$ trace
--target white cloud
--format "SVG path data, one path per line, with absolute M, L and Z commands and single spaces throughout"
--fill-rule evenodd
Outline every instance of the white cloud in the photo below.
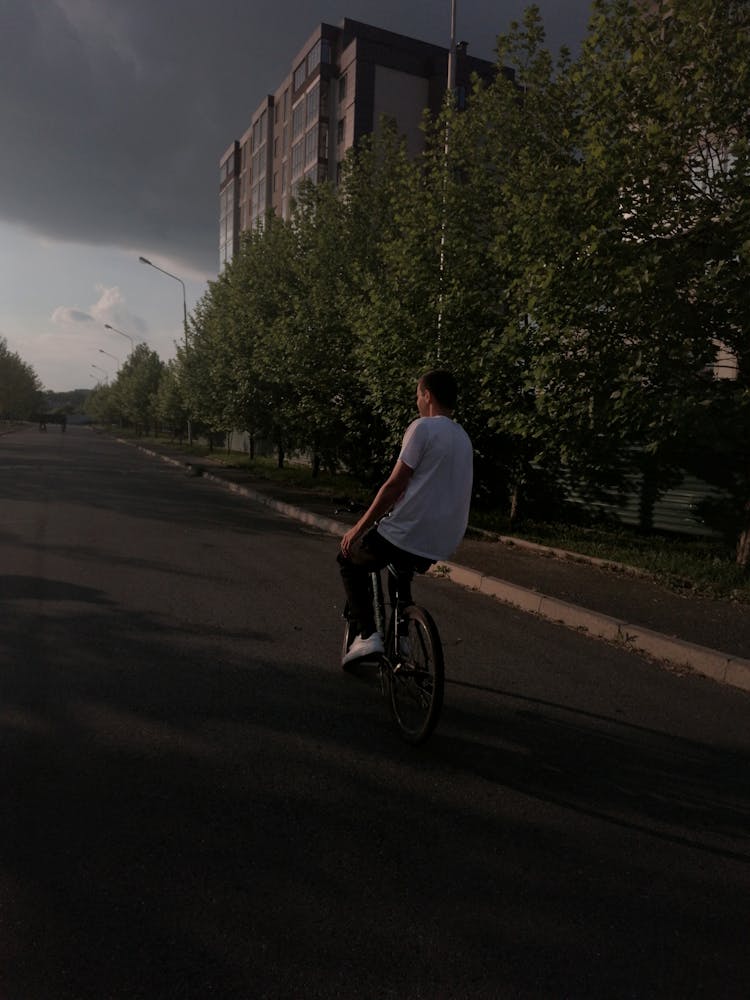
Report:
M 100 297 L 85 311 L 69 306 L 57 306 L 53 311 L 51 317 L 52 322 L 57 327 L 72 333 L 80 333 L 83 326 L 93 323 L 103 327 L 108 324 L 119 328 L 132 335 L 134 339 L 143 339 L 147 326 L 143 319 L 133 313 L 128 307 L 125 299 L 118 286 L 108 286 L 99 283 L 95 287 Z

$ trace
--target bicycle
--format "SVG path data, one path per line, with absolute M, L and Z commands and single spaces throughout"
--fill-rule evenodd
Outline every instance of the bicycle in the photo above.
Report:
M 444 692 L 444 662 L 442 645 L 437 627 L 432 617 L 426 609 L 413 603 L 404 603 L 400 596 L 404 591 L 409 594 L 413 571 L 405 572 L 390 564 L 386 568 L 388 572 L 389 606 L 386 605 L 380 570 L 369 574 L 377 629 L 384 637 L 384 652 L 377 655 L 382 693 L 388 696 L 393 717 L 401 736 L 412 745 L 422 744 L 435 728 L 442 708 Z M 348 619 L 348 605 L 343 612 L 346 620 L 343 639 L 343 654 L 347 651 L 353 635 L 353 626 Z

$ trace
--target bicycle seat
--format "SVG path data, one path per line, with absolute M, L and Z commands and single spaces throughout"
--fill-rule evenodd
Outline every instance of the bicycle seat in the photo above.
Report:
M 408 566 L 398 567 L 392 562 L 387 564 L 386 568 L 390 576 L 397 580 L 412 580 L 415 572 L 415 566 Z

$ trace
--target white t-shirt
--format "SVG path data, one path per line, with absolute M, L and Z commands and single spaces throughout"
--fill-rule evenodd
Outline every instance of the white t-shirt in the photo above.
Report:
M 473 480 L 473 451 L 471 441 L 462 427 L 447 416 L 419 417 L 410 424 L 405 433 L 399 458 L 414 472 L 403 495 L 396 503 L 389 517 L 383 519 L 378 526 L 378 532 L 391 543 L 408 552 L 434 561 L 449 557 L 459 545 L 467 527 Z

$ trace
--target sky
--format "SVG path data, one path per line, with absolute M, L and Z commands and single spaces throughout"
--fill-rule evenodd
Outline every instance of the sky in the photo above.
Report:
M 175 342 L 182 337 L 183 293 L 190 312 L 218 272 L 218 161 L 229 145 L 243 134 L 260 102 L 279 85 L 300 48 L 321 21 L 337 24 L 345 17 L 449 47 L 451 0 L 175 0 L 0 0 L 0 337 L 34 369 L 47 390 L 65 391 L 111 380 L 135 343 L 144 341 L 166 361 L 175 355 Z M 457 40 L 467 40 L 471 54 L 492 60 L 496 36 L 521 16 L 529 0 L 456 0 Z M 575 52 L 585 35 L 591 0 L 538 0 L 552 51 L 565 44 Z M 142 255 L 173 277 L 139 262 Z

